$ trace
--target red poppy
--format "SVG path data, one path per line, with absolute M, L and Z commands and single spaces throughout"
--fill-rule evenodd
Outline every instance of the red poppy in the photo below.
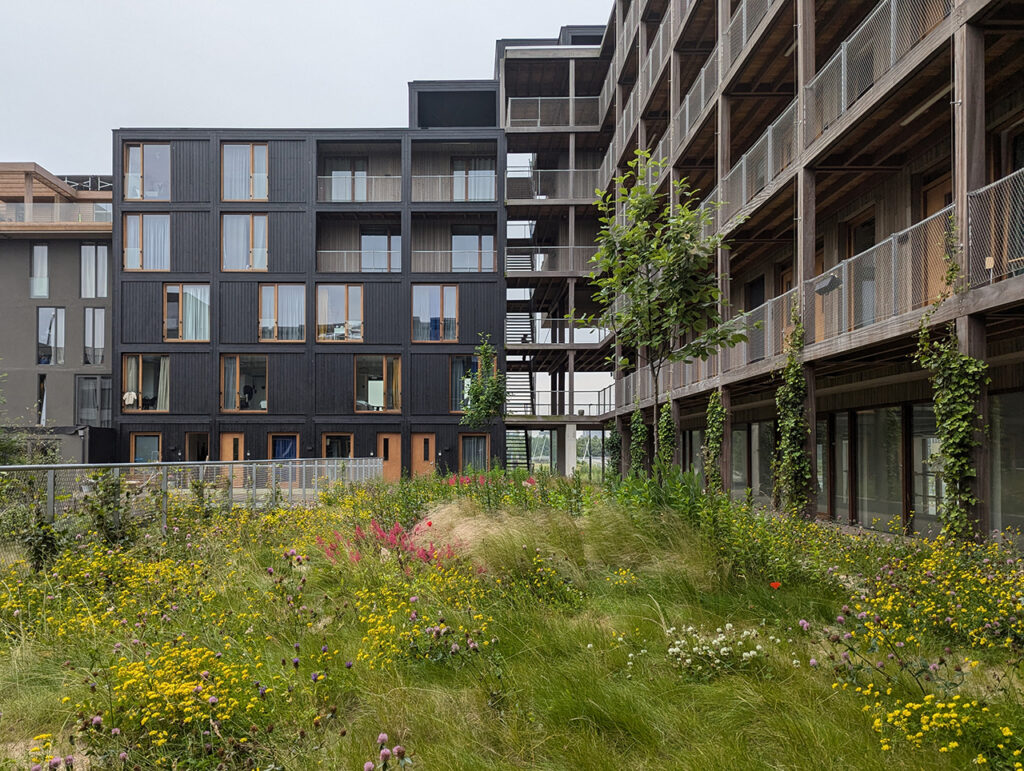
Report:
M 427 526 L 430 527 L 432 526 L 432 521 L 427 521 Z
M 777 590 L 781 587 L 781 583 L 777 581 L 772 581 L 769 585 L 773 590 Z

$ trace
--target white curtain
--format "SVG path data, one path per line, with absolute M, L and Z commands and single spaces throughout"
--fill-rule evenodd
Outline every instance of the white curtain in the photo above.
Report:
M 246 200 L 250 198 L 250 159 L 251 145 L 225 145 L 223 149 L 223 195 L 226 200 Z
M 209 285 L 185 285 L 183 289 L 182 304 L 182 340 L 192 340 L 205 341 L 210 339 L 209 300 Z
M 288 340 L 302 340 L 305 335 L 304 325 L 305 315 L 305 286 L 283 286 L 278 286 L 278 317 L 277 321 L 279 339 Z
M 80 250 L 81 262 L 81 298 L 95 298 L 97 287 L 97 247 L 94 245 L 82 245 Z
M 51 361 L 57 364 L 64 364 L 65 328 L 65 309 L 59 307 L 55 312 L 53 319 L 51 330 L 51 338 L 50 342 L 53 349 L 53 355 Z
M 222 359 L 223 377 L 223 390 L 222 403 L 223 409 L 230 410 L 237 409 L 237 396 L 238 388 L 236 378 L 237 357 L 231 356 L 227 356 Z
M 143 215 L 143 267 L 148 270 L 170 270 L 169 254 L 170 250 L 170 230 L 169 215 Z
M 126 357 L 125 362 L 124 389 L 125 393 L 135 393 L 135 399 L 130 406 L 136 409 L 141 409 L 141 397 L 139 381 L 139 357 L 135 355 Z
M 250 215 L 224 215 L 222 225 L 222 239 L 223 269 L 228 270 L 244 270 L 248 268 L 248 259 L 250 247 L 249 241 L 250 233 Z
M 108 282 L 107 278 L 108 270 L 108 247 L 105 245 L 97 245 L 95 255 L 95 297 L 108 297 Z
M 268 199 L 268 147 L 265 145 L 255 145 L 253 148 L 253 178 L 252 185 L 253 191 L 251 196 L 255 199 Z
M 347 325 L 349 337 L 355 339 L 362 339 L 363 334 L 362 327 L 362 300 L 361 293 L 362 289 L 361 285 L 349 285 L 348 290 L 348 298 Z
M 140 235 L 141 219 L 142 215 L 128 215 L 125 220 L 124 247 L 124 264 L 126 270 L 138 270 L 142 268 L 140 247 L 141 241 Z
M 161 356 L 160 359 L 157 389 L 156 410 L 163 411 L 169 410 L 169 356 Z
M 253 239 L 252 250 L 252 270 L 267 270 L 268 239 L 267 226 L 268 219 L 267 215 L 253 215 L 252 224 Z

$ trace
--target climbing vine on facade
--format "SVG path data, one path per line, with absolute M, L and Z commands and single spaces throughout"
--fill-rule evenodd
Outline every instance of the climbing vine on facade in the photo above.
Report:
M 773 482 L 773 498 L 780 510 L 794 516 L 805 515 L 808 511 L 814 490 L 811 459 L 807 451 L 807 441 L 810 431 L 806 409 L 807 385 L 803 370 L 802 354 L 804 345 L 804 329 L 797 310 L 794 305 L 791 328 L 786 339 L 786 362 L 781 374 L 782 382 L 776 392 L 777 436 L 775 451 L 772 460 Z
M 722 491 L 723 481 L 721 473 L 721 458 L 726 414 L 722 401 L 720 392 L 716 390 L 710 394 L 706 414 L 706 429 L 703 449 L 705 476 L 707 488 L 716 491 Z
M 479 345 L 474 349 L 478 367 L 475 376 L 467 378 L 466 391 L 466 402 L 460 423 L 479 430 L 486 428 L 502 415 L 506 397 L 506 380 L 505 373 L 497 368 L 497 351 L 490 341 L 489 335 L 481 335 Z
M 630 419 L 630 467 L 629 472 L 631 476 L 638 477 L 644 474 L 644 462 L 647 452 L 648 428 L 644 421 L 642 411 L 638 404 Z
M 605 425 L 606 431 L 606 437 L 604 443 L 604 448 L 606 455 L 606 461 L 610 466 L 609 472 L 617 476 L 620 472 L 622 457 L 622 436 L 616 427 L 615 422 L 610 422 Z
M 978 434 L 986 429 L 984 418 L 978 415 L 977 406 L 985 386 L 988 382 L 987 363 L 961 352 L 955 322 L 951 321 L 933 331 L 930 326 L 934 313 L 961 285 L 960 251 L 955 227 L 951 224 L 947 230 L 945 288 L 921 319 L 914 360 L 929 372 L 932 387 L 938 449 L 929 459 L 942 483 L 942 496 L 937 508 L 937 515 L 944 532 L 954 536 L 966 537 L 971 531 L 970 515 L 978 500 L 972 489 L 977 472 L 972 462 L 973 449 L 979 444 Z

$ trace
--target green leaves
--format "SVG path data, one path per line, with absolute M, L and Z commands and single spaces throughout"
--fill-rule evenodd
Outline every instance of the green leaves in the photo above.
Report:
M 792 319 L 793 325 L 787 338 L 787 357 L 785 366 L 782 371 L 782 383 L 776 392 L 777 428 L 777 442 L 772 463 L 774 485 L 773 494 L 775 501 L 781 510 L 793 516 L 801 516 L 807 512 L 814 490 L 810 456 L 807 451 L 806 444 L 810 431 L 806 410 L 807 386 L 802 363 L 802 353 L 804 345 L 804 329 L 795 306 Z
M 721 460 L 726 412 L 721 397 L 721 391 L 715 390 L 710 393 L 706 414 L 706 428 L 703 450 L 705 475 L 708 489 L 719 493 L 722 489 L 723 483 L 721 473 Z
M 495 347 L 489 343 L 489 335 L 481 334 L 480 343 L 475 350 L 478 365 L 477 374 L 468 382 L 467 401 L 460 423 L 475 429 L 487 428 L 494 420 L 502 415 L 506 394 L 506 377 L 504 372 L 497 369 L 496 363 L 497 359 Z

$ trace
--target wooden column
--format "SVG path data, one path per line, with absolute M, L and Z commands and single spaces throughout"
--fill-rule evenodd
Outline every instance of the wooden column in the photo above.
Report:
M 981 418 L 975 438 L 978 443 L 972 454 L 972 461 L 975 471 L 975 478 L 971 491 L 978 502 L 974 508 L 974 526 L 979 534 L 986 535 L 991 531 L 989 496 L 991 485 L 991 457 L 990 442 L 980 427 L 988 425 L 990 411 L 988 389 L 987 385 L 983 385 L 975 411 Z M 969 315 L 956 318 L 956 327 L 960 352 L 974 358 L 984 360 L 987 354 L 986 324 L 983 316 Z
M 953 191 L 958 240 L 963 247 L 963 266 L 966 273 L 970 266 L 967 239 L 967 213 L 968 193 L 985 185 L 985 61 L 982 28 L 968 24 L 957 28 L 954 33 L 954 136 Z

